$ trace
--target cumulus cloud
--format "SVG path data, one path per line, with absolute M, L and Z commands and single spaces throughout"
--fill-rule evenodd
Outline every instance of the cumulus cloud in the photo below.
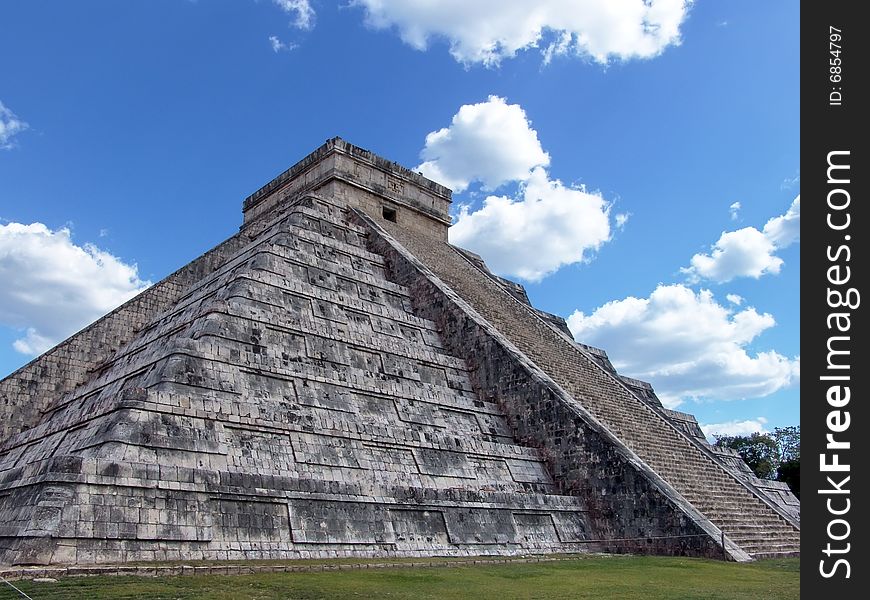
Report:
M 681 284 L 658 286 L 648 298 L 629 297 L 604 304 L 588 315 L 576 310 L 566 321 L 578 341 L 606 349 L 615 367 L 622 373 L 651 382 L 662 400 L 668 407 L 675 407 L 687 399 L 727 400 L 761 397 L 798 383 L 800 370 L 799 356 L 791 359 L 771 350 L 751 353 L 746 347 L 763 332 L 776 324 L 771 314 L 760 314 L 751 306 L 736 312 L 717 303 L 710 290 L 695 291 Z
M 727 282 L 739 276 L 758 278 L 766 274 L 778 274 L 784 261 L 775 255 L 776 247 L 765 234 L 753 227 L 747 227 L 736 231 L 723 232 L 718 240 L 714 245 L 710 254 L 697 254 L 692 258 L 690 267 L 683 269 L 693 281 L 708 279 L 720 283 Z
M 308 30 L 313 29 L 316 15 L 308 0 L 273 0 L 283 11 L 293 17 L 292 26 L 299 29 Z
M 739 211 L 741 208 L 741 204 L 739 201 L 732 203 L 729 207 L 729 212 L 732 220 L 737 220 L 739 216 Z
M 509 181 L 526 181 L 534 167 L 549 165 L 550 157 L 543 149 L 535 131 L 521 106 L 507 103 L 506 99 L 492 95 L 485 102 L 463 105 L 453 117 L 450 126 L 429 133 L 426 137 L 425 145 L 419 156 L 425 161 L 415 168 L 426 176 L 458 192 L 465 190 L 473 180 L 480 181 L 486 189 L 492 190 Z
M 729 302 L 738 306 L 742 304 L 743 300 L 743 298 L 739 295 L 730 293 L 726 295 L 726 298 Z
M 524 50 L 535 48 L 541 52 L 546 63 L 555 56 L 568 55 L 587 57 L 603 65 L 613 60 L 625 60 L 658 56 L 667 46 L 680 44 L 680 27 L 687 15 L 693 0 L 542 0 L 531 4 L 525 0 L 439 0 L 352 0 L 352 4 L 364 8 L 366 21 L 370 26 L 380 29 L 395 28 L 404 42 L 419 50 L 425 50 L 432 38 L 439 38 L 448 41 L 451 55 L 458 61 L 467 65 L 478 63 L 492 67 Z
M 748 277 L 759 278 L 764 275 L 779 273 L 784 261 L 774 253 L 798 241 L 800 229 L 800 196 L 797 196 L 785 214 L 769 219 L 761 232 L 756 227 L 748 227 L 733 231 L 723 232 L 709 253 L 701 253 L 693 256 L 689 266 L 681 269 L 693 283 L 705 279 L 720 283 L 725 283 L 737 277 Z
M 493 190 L 507 183 L 518 184 L 515 195 L 488 195 L 476 211 L 468 204 L 461 205 L 449 234 L 450 242 L 480 254 L 494 272 L 536 282 L 565 265 L 587 260 L 590 254 L 611 238 L 610 205 L 599 193 L 588 192 L 585 187 L 565 185 L 559 179 L 551 179 L 546 168 L 550 160 L 522 107 L 497 96 L 491 96 L 484 102 L 462 106 L 453 117 L 450 126 L 428 133 L 421 155 L 424 162 L 415 169 L 460 193 L 473 182 L 479 182 L 484 190 Z M 629 215 L 620 213 L 615 219 L 617 228 L 624 227 Z
M 25 336 L 13 341 L 13 348 L 20 353 L 33 356 L 39 355 L 54 346 L 57 341 L 42 335 L 35 328 L 28 327 L 25 332 Z
M 588 193 L 585 189 L 565 186 L 559 180 L 551 181 L 543 167 L 537 167 L 520 187 L 518 197 L 490 196 L 484 200 L 482 208 L 471 213 L 466 205 L 462 208 L 458 218 L 449 231 L 450 243 L 473 251 L 482 256 L 494 272 L 536 282 L 565 265 L 585 260 L 589 252 L 597 249 L 610 238 L 609 205 L 599 193 Z
M 15 145 L 13 137 L 29 128 L 28 124 L 20 119 L 0 101 L 0 149 L 12 149 Z
M 800 234 L 800 196 L 798 195 L 784 215 L 778 216 L 768 220 L 763 229 L 765 236 L 778 248 L 784 248 L 796 242 L 799 242 Z
M 700 428 L 708 439 L 712 441 L 716 436 L 747 436 L 756 433 L 767 433 L 766 425 L 768 421 L 765 417 L 758 417 L 754 419 L 725 421 L 727 422 L 708 424 L 699 424 Z
M 81 328 L 145 289 L 151 282 L 139 279 L 136 264 L 131 265 L 92 244 L 75 245 L 67 228 L 52 230 L 41 223 L 23 224 L 13 222 L 0 225 L 0 304 L 0 323 L 24 331 L 24 336 L 14 342 L 14 348 L 21 353 L 35 355 L 43 352 Z

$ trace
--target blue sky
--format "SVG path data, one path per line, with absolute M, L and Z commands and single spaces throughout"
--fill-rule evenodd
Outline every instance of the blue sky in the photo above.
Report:
M 6 3 L 0 55 L 0 288 L 0 376 L 12 372 L 38 352 L 234 233 L 241 222 L 241 199 L 334 135 L 465 189 L 454 194 L 455 229 L 450 239 L 476 250 L 510 277 L 521 276 L 535 305 L 569 319 L 580 340 L 605 348 L 624 373 L 651 380 L 665 401 L 725 433 L 799 423 L 799 3 L 660 0 L 645 8 L 640 0 L 598 3 L 556 0 L 528 3 L 517 0 L 436 3 L 306 0 L 157 0 Z

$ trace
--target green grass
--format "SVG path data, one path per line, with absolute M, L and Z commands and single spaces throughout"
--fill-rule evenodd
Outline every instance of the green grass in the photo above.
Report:
M 14 582 L 17 586 L 35 600 L 79 598 L 97 600 L 107 598 L 248 600 L 287 599 L 385 599 L 396 600 L 509 599 L 682 600 L 799 599 L 799 559 L 770 560 L 744 564 L 696 559 L 661 557 L 593 556 L 558 562 L 542 563 L 482 565 L 452 567 L 373 569 L 303 573 L 276 573 L 230 576 L 203 575 L 153 578 L 133 577 L 68 577 L 54 583 Z M 0 582 L 0 599 L 21 597 Z

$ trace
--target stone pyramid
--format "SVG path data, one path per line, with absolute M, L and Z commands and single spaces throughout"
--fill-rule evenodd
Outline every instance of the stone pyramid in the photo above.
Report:
M 87 564 L 125 561 L 259 559 L 353 556 L 502 555 L 598 551 L 659 553 L 746 559 L 799 552 L 799 505 L 782 485 L 756 480 L 738 458 L 709 447 L 692 416 L 664 409 L 648 384 L 618 375 L 603 351 L 573 342 L 562 319 L 531 308 L 522 286 L 492 275 L 478 256 L 447 244 L 449 190 L 336 137 L 247 199 L 239 233 L 0 382 L 0 564 Z

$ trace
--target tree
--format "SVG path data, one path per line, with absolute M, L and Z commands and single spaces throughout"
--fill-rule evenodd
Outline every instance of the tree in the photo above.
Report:
M 800 494 L 799 484 L 800 480 L 800 426 L 776 428 L 772 433 L 754 433 L 748 436 L 716 436 L 715 446 L 729 448 L 736 451 L 759 478 L 782 481 L 786 483 L 794 494 L 799 498 Z
M 759 479 L 775 479 L 779 464 L 777 442 L 768 434 L 754 433 L 749 436 L 717 436 L 715 446 L 729 448 L 737 452 Z
M 800 425 L 782 428 L 775 428 L 772 436 L 777 443 L 780 455 L 780 463 L 777 470 L 777 480 L 786 483 L 797 498 L 800 498 Z
M 800 464 L 799 460 L 791 460 L 781 463 L 778 472 L 777 480 L 784 482 L 788 485 L 793 494 L 799 499 L 800 497 Z
M 770 435 L 776 441 L 779 452 L 780 461 L 788 461 L 800 458 L 800 426 L 790 426 L 792 427 L 776 428 Z

